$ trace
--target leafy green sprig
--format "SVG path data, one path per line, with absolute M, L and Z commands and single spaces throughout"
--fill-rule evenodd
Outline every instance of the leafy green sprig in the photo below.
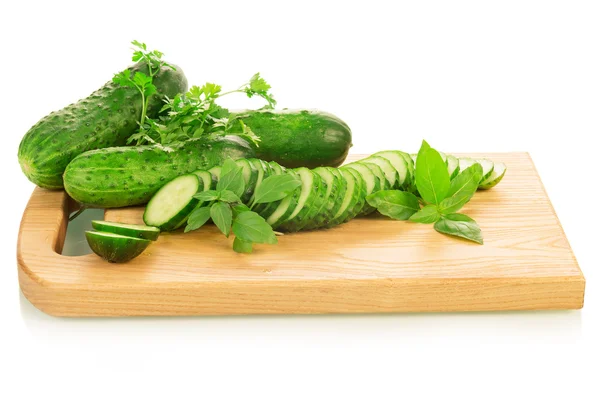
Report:
M 210 218 L 220 231 L 228 238 L 232 231 L 235 236 L 233 248 L 236 252 L 245 253 L 251 253 L 255 244 L 277 244 L 276 234 L 264 218 L 243 203 L 240 197 L 244 194 L 246 188 L 242 169 L 232 159 L 227 159 L 221 169 L 221 175 L 215 190 L 209 190 L 198 193 L 193 196 L 200 201 L 200 205 L 191 213 L 187 221 L 185 232 L 196 230 L 205 225 Z M 301 185 L 300 181 L 290 175 L 275 175 L 267 177 L 254 192 L 253 206 L 258 203 L 268 203 L 285 198 Z
M 160 71 L 162 67 L 167 67 L 175 71 L 176 68 L 162 59 L 163 53 L 156 50 L 151 51 L 147 49 L 147 45 L 136 40 L 130 42 L 134 47 L 134 52 L 132 57 L 132 61 L 137 62 L 145 62 L 148 68 L 148 74 L 141 72 L 133 72 L 128 69 L 114 75 L 113 82 L 121 86 L 135 88 L 140 92 L 142 99 L 142 111 L 139 123 L 140 131 L 129 138 L 128 143 L 135 141 L 139 144 L 145 141 L 155 143 L 147 134 L 149 126 L 147 122 L 147 112 L 149 102 L 152 96 L 156 94 L 157 89 L 153 82 L 154 76 Z
M 415 175 L 416 187 L 425 206 L 421 207 L 421 202 L 418 197 L 409 192 L 390 190 L 379 191 L 367 197 L 367 202 L 382 214 L 398 220 L 408 220 L 414 222 L 426 224 L 434 223 L 434 229 L 441 233 L 455 236 L 483 244 L 483 240 L 480 228 L 475 221 L 466 215 L 457 213 L 474 195 L 483 176 L 483 168 L 477 163 L 473 164 L 451 180 L 447 166 L 438 152 L 424 140 L 417 157 Z
M 192 86 L 185 95 L 178 94 L 173 99 L 165 98 L 165 104 L 160 112 L 167 111 L 167 116 L 160 119 L 150 121 L 150 135 L 165 145 L 180 141 L 208 136 L 231 134 L 236 122 L 242 127 L 234 133 L 257 146 L 260 140 L 242 120 L 231 118 L 229 110 L 217 104 L 216 100 L 230 94 L 237 93 L 244 93 L 250 98 L 256 96 L 264 98 L 267 102 L 266 108 L 272 109 L 276 104 L 276 99 L 268 92 L 271 87 L 257 72 L 248 82 L 237 89 L 224 92 L 219 84 L 206 83 L 202 86 Z

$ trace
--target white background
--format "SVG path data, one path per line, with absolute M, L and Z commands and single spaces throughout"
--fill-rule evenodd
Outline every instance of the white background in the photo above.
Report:
M 600 326 L 600 298 L 598 250 L 598 170 L 596 138 L 600 130 L 600 3 L 591 1 L 427 1 L 339 3 L 314 2 L 138 2 L 80 2 L 70 5 L 51 0 L 38 5 L 24 0 L 4 2 L 0 10 L 0 96 L 2 117 L 2 228 L 0 275 L 0 396 L 127 397 L 232 396 L 238 397 L 389 396 L 469 396 L 484 397 L 549 396 L 597 397 Z M 19 139 L 39 118 L 92 92 L 129 63 L 131 39 L 138 39 L 166 53 L 168 59 L 183 67 L 191 83 L 216 82 L 235 88 L 259 70 L 271 84 L 281 107 L 319 108 L 336 114 L 348 122 L 354 133 L 353 154 L 389 148 L 414 152 L 423 138 L 442 151 L 530 151 L 587 280 L 585 308 L 580 311 L 512 313 L 325 316 L 260 316 L 162 319 L 57 319 L 42 314 L 19 295 L 15 255 L 18 223 L 33 186 L 20 172 L 16 156 Z M 240 98 L 225 103 L 237 107 L 260 105 Z

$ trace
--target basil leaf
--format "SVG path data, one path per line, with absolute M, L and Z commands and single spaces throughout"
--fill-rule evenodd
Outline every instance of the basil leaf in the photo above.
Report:
M 224 163 L 221 170 L 221 175 L 216 187 L 218 191 L 228 190 L 232 192 L 239 197 L 244 193 L 245 188 L 245 184 L 242 172 L 242 168 L 238 166 L 233 160 L 227 159 Z
M 266 243 L 273 244 L 277 243 L 277 239 L 270 225 L 261 216 L 254 212 L 250 211 L 246 211 L 239 214 L 236 218 L 233 224 L 233 231 L 236 236 L 242 240 L 255 243 Z
M 247 242 L 237 237 L 234 239 L 233 246 L 233 250 L 239 253 L 251 253 L 253 248 L 252 246 L 253 246 L 252 242 Z
M 416 172 L 416 182 L 417 188 L 421 196 L 427 203 L 438 204 L 447 196 L 450 184 L 450 179 L 447 167 L 440 155 L 435 149 L 428 147 L 430 146 L 424 141 L 417 157 Z
M 192 212 L 188 218 L 186 227 L 185 228 L 184 233 L 194 230 L 198 229 L 206 223 L 210 217 L 210 207 L 201 207 L 196 209 Z
M 466 215 L 454 213 L 452 214 L 444 215 L 440 220 L 435 223 L 434 228 L 437 232 L 459 237 L 481 244 L 483 244 L 483 237 L 480 228 L 476 222 Z
M 428 224 L 433 223 L 439 220 L 441 216 L 438 211 L 437 206 L 433 205 L 428 205 L 423 207 L 420 211 L 412 215 L 408 220 L 419 223 Z
M 233 213 L 234 218 L 235 218 L 241 213 L 246 211 L 250 211 L 250 209 L 249 207 L 245 205 L 240 203 L 241 204 L 237 204 L 232 207 Z
M 220 193 L 214 190 L 207 190 L 209 191 L 205 191 L 197 193 L 192 196 L 202 202 L 209 202 L 214 200 L 218 200 L 220 196 Z
M 232 203 L 236 203 L 241 202 L 241 199 L 236 194 L 231 191 L 227 190 L 225 190 L 220 192 L 220 200 L 225 202 Z
M 449 214 L 454 213 L 462 208 L 472 197 L 477 190 L 479 183 L 483 176 L 483 170 L 481 164 L 475 163 L 466 169 L 453 179 L 450 185 L 447 198 L 446 198 L 439 204 L 438 209 L 441 214 Z
M 420 206 L 418 198 L 414 194 L 407 192 L 395 190 L 383 190 L 370 195 L 366 198 L 369 205 L 373 206 L 382 214 L 394 219 L 401 220 L 407 220 L 414 214 L 420 210 Z
M 288 174 L 283 174 L 279 175 L 273 175 L 265 178 L 256 190 L 254 194 L 254 204 L 264 203 L 268 203 L 282 199 L 286 197 L 302 184 L 301 182 L 296 176 Z
M 222 202 L 218 202 L 213 204 L 210 208 L 210 215 L 212 219 L 215 224 L 224 235 L 228 237 L 231 229 L 232 221 L 232 211 L 229 205 Z

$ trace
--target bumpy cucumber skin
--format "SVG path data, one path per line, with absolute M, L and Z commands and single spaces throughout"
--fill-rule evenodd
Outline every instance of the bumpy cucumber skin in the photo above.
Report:
M 213 166 L 222 164 L 228 157 L 233 159 L 254 157 L 254 149 L 244 140 L 236 136 L 226 136 L 213 139 L 191 140 L 177 146 L 171 151 L 167 151 L 157 146 L 121 147 L 101 149 L 87 152 L 76 157 L 68 166 L 64 174 L 65 189 L 73 199 L 87 206 L 108 208 L 129 206 L 147 203 L 158 189 L 177 176 L 191 173 L 199 169 L 208 169 Z
M 257 153 L 259 158 L 269 161 L 274 161 L 283 166 L 291 168 L 303 167 L 314 168 L 321 166 L 329 166 L 336 167 L 343 163 L 352 144 L 352 136 L 351 131 L 347 124 L 332 114 L 313 110 L 285 110 L 279 111 L 267 110 L 249 111 L 237 113 L 236 117 L 244 122 L 261 140 Z M 233 131 L 241 130 L 239 123 L 234 123 Z
M 63 173 L 69 162 L 79 154 L 91 150 L 125 145 L 128 137 L 137 131 L 142 109 L 141 96 L 136 88 L 122 87 L 110 81 L 88 97 L 46 116 L 36 123 L 24 136 L 19 146 L 18 157 L 21 168 L 30 181 L 41 187 L 51 189 L 61 189 L 63 185 Z M 175 70 L 164 67 L 152 79 L 158 91 L 150 100 L 147 115 L 152 118 L 157 117 L 162 106 L 164 96 L 172 97 L 187 90 L 187 80 L 180 67 Z M 129 68 L 133 72 L 140 71 L 148 74 L 148 65 L 139 63 Z
M 115 237 L 98 235 L 92 231 L 86 231 L 86 239 L 90 247 L 94 253 L 111 263 L 122 263 L 130 261 L 141 254 L 148 246 L 152 242 L 149 240 L 129 237 L 125 236 L 115 235 Z

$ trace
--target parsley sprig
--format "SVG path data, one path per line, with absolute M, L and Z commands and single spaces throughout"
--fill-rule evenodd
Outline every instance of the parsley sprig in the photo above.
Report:
M 232 231 L 236 235 L 232 247 L 236 252 L 245 253 L 251 253 L 255 244 L 277 244 L 276 234 L 266 220 L 243 203 L 240 198 L 243 194 L 246 188 L 241 168 L 231 159 L 227 159 L 221 169 L 221 175 L 215 190 L 209 190 L 198 193 L 193 196 L 200 201 L 199 206 L 190 214 L 184 233 L 198 229 L 207 223 L 210 218 L 220 231 L 228 238 Z M 266 178 L 256 190 L 254 194 L 253 205 L 257 203 L 267 203 L 282 199 L 291 193 L 300 186 L 301 182 L 292 175 L 274 175 Z
M 367 197 L 367 202 L 382 214 L 398 220 L 408 220 L 414 222 L 426 224 L 434 223 L 434 229 L 441 233 L 455 236 L 483 244 L 483 240 L 480 228 L 474 220 L 466 215 L 457 213 L 472 197 L 476 191 L 483 175 L 483 168 L 477 162 L 461 172 L 458 176 L 451 180 L 447 167 L 440 154 L 424 140 L 417 156 L 415 175 L 415 181 L 421 199 L 409 192 L 390 190 L 379 191 Z M 421 200 L 424 205 L 421 209 Z
M 185 95 L 178 94 L 173 99 L 167 98 L 161 112 L 167 111 L 167 116 L 150 122 L 150 135 L 156 138 L 161 144 L 166 145 L 176 142 L 207 136 L 224 135 L 232 133 L 236 122 L 240 125 L 241 129 L 236 129 L 235 134 L 240 136 L 257 146 L 260 140 L 242 120 L 231 118 L 229 110 L 217 104 L 216 100 L 230 94 L 239 93 L 244 93 L 250 98 L 256 96 L 264 98 L 267 102 L 266 108 L 273 108 L 276 104 L 276 100 L 269 92 L 270 86 L 257 72 L 247 83 L 234 90 L 224 91 L 220 85 L 212 83 L 206 83 L 202 86 L 192 86 Z
M 137 62 L 145 62 L 148 68 L 148 74 L 141 72 L 133 72 L 129 69 L 123 71 L 114 75 L 113 81 L 121 86 L 135 88 L 140 92 L 142 99 L 142 111 L 139 123 L 140 128 L 139 132 L 130 136 L 127 143 L 131 143 L 136 139 L 138 144 L 146 141 L 156 143 L 147 135 L 147 130 L 149 126 L 147 116 L 148 105 L 151 97 L 157 93 L 157 89 L 153 82 L 154 76 L 160 71 L 162 67 L 167 67 L 175 71 L 175 67 L 162 59 L 164 54 L 157 50 L 148 50 L 146 44 L 135 40 L 130 43 L 134 46 L 134 52 L 132 57 L 132 61 Z

